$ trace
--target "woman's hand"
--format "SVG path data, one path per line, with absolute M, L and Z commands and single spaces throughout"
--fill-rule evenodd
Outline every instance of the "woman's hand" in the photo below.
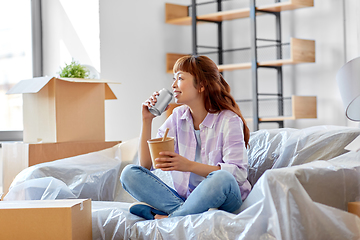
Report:
M 148 108 L 151 108 L 157 101 L 157 96 L 159 96 L 159 94 L 158 92 L 154 92 L 153 95 L 150 96 L 142 105 L 142 118 L 145 119 L 150 119 L 150 120 L 154 118 L 155 116 L 150 112 Z
M 164 171 L 171 171 L 176 170 L 174 171 L 190 172 L 194 173 L 200 176 L 206 177 L 210 173 L 214 171 L 220 170 L 222 168 L 219 166 L 214 166 L 197 162 L 188 160 L 188 159 L 176 153 L 172 152 L 164 151 L 165 152 L 160 152 L 160 155 L 166 156 L 168 157 L 163 157 L 155 159 L 156 164 L 156 168 L 158 168 Z
M 156 168 L 158 168 L 164 171 L 174 171 L 191 172 L 192 169 L 191 169 L 194 162 L 193 162 L 182 156 L 176 153 L 167 151 L 163 151 L 165 152 L 160 152 L 160 155 L 165 156 L 160 158 L 155 159 L 156 164 Z

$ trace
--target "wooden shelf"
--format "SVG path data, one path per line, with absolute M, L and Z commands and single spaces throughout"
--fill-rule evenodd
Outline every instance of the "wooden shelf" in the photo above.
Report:
M 266 61 L 258 62 L 258 66 L 280 66 L 292 64 L 305 63 L 315 62 L 315 40 L 308 40 L 292 38 L 290 40 L 290 59 L 282 59 L 270 61 Z M 246 63 L 230 64 L 223 65 L 219 65 L 218 67 L 220 71 L 227 71 L 236 70 L 247 69 L 251 68 L 251 62 Z M 177 59 L 183 56 L 186 56 L 186 54 L 167 53 L 166 59 L 167 73 L 172 73 L 172 69 Z
M 292 111 L 292 115 L 290 116 L 265 117 L 258 119 L 262 122 L 266 122 L 277 121 L 287 120 L 304 119 L 317 118 L 317 101 L 316 96 L 297 96 L 293 95 L 291 98 Z M 170 106 L 166 112 L 166 117 L 170 116 L 174 108 L 175 108 L 181 105 L 182 104 L 170 103 Z M 252 118 L 247 118 L 244 120 L 248 121 L 252 121 Z
M 256 67 L 272 67 L 295 64 L 315 62 L 315 41 L 302 39 L 290 38 L 290 59 L 277 59 L 270 61 L 258 61 Z M 259 118 L 259 122 L 271 122 L 309 118 L 317 118 L 317 105 L 315 96 L 291 96 L 291 113 L 286 113 L 287 116 L 263 117 Z M 182 25 L 192 25 L 192 18 L 189 14 L 189 6 L 166 3 L 165 10 L 165 22 L 169 24 Z M 198 19 L 197 23 L 212 22 L 219 22 L 250 17 L 250 9 L 249 7 L 243 8 L 195 16 Z M 314 0 L 288 0 L 288 1 L 259 6 L 256 7 L 257 15 L 265 14 L 265 12 L 278 12 L 303 8 L 314 6 Z M 245 69 L 249 69 L 253 66 L 251 62 L 246 62 L 243 63 L 217 65 L 220 71 L 228 71 Z M 167 53 L 166 60 L 166 69 L 167 73 L 173 73 L 173 67 L 177 59 L 189 54 Z M 168 117 L 172 112 L 173 108 L 177 106 L 176 104 L 172 104 L 170 109 L 166 112 Z M 251 121 L 254 119 L 247 119 L 247 121 Z
M 165 8 L 165 22 L 169 24 L 182 25 L 191 25 L 191 18 L 188 14 L 188 6 L 166 3 Z M 208 14 L 197 16 L 197 20 L 216 21 L 221 21 L 238 19 L 242 18 L 246 18 L 250 16 L 250 8 L 243 8 L 239 9 L 224 11 Z M 286 2 L 282 2 L 260 6 L 257 7 L 257 10 L 277 12 L 289 10 L 293 10 L 301 8 L 310 7 L 314 6 L 313 0 L 290 0 Z M 260 12 L 256 14 L 261 14 Z
M 182 57 L 185 56 L 187 56 L 187 54 L 168 53 L 166 55 L 166 72 L 169 73 L 173 73 L 173 67 L 177 60 Z
M 281 121 L 286 120 L 307 119 L 313 118 L 317 118 L 317 101 L 316 96 L 293 96 L 291 97 L 292 105 L 292 114 L 293 115 L 289 116 L 265 117 L 259 118 L 259 121 L 264 122 Z M 252 121 L 252 118 L 247 118 L 246 121 Z

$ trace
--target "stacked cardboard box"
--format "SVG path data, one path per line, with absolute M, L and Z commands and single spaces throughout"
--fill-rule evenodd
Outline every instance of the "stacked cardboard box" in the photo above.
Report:
M 105 142 L 105 100 L 117 98 L 110 88 L 108 81 L 95 79 L 70 79 L 51 77 L 40 77 L 21 81 L 9 90 L 7 94 L 22 94 L 23 98 L 23 122 L 24 126 L 23 135 L 23 142 L 19 143 L 11 143 L 3 144 L 3 162 L 4 166 L 3 183 L 3 191 L 6 193 L 12 181 L 19 172 L 29 166 L 41 163 L 101 150 L 118 144 L 120 141 Z

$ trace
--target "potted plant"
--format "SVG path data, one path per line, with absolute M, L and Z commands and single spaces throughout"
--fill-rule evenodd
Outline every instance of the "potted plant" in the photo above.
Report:
M 73 59 L 70 64 L 66 64 L 65 62 L 65 66 L 64 68 L 60 68 L 59 76 L 63 78 L 89 78 L 90 73 L 89 69 L 85 66 L 77 62 Z

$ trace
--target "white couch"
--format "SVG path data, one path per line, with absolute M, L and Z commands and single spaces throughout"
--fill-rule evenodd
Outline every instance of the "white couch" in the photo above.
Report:
M 347 212 L 347 202 L 360 200 L 360 153 L 345 151 L 344 147 L 360 134 L 360 129 L 335 126 L 318 126 L 300 130 L 287 128 L 283 129 L 261 130 L 251 133 L 249 154 L 249 179 L 254 188 L 236 215 L 218 210 L 188 216 L 148 221 L 128 213 L 128 206 L 135 200 L 122 189 L 119 179 L 122 168 L 128 163 L 137 163 L 137 138 L 105 150 L 33 166 L 22 171 L 14 180 L 9 191 L 3 200 L 25 200 L 79 198 L 92 198 L 93 239 L 298 239 L 360 239 L 360 218 Z M 169 184 L 169 175 L 157 169 L 156 174 Z

